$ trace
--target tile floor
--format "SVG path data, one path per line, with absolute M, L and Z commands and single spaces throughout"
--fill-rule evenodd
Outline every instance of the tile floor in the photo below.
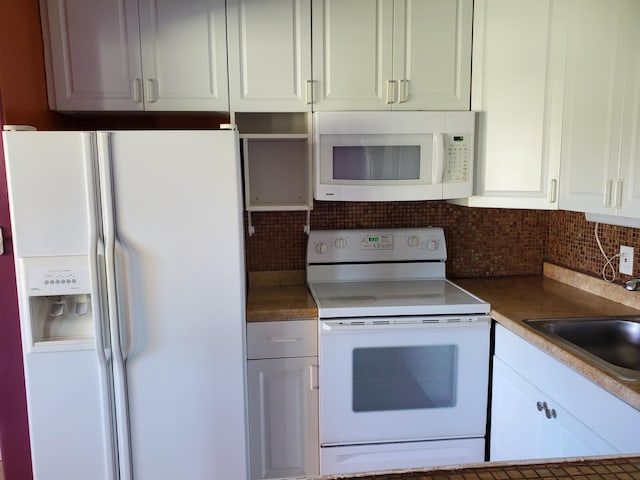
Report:
M 515 465 L 493 465 L 462 469 L 448 469 L 419 472 L 377 475 L 358 477 L 358 480 L 537 480 L 566 480 L 570 479 L 591 480 L 640 480 L 640 457 L 620 457 L 609 459 L 587 459 L 582 461 Z

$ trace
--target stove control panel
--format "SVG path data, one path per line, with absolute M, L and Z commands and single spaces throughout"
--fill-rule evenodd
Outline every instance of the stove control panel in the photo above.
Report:
M 307 251 L 307 264 L 335 263 L 382 262 L 405 261 L 445 261 L 447 256 L 445 238 L 442 228 L 434 227 L 427 227 L 414 229 L 346 230 L 326 230 L 314 231 L 310 233 Z

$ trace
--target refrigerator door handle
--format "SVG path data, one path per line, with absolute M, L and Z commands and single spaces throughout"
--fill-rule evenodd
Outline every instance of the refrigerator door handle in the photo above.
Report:
M 85 160 L 85 180 L 88 191 L 94 193 L 87 195 L 89 203 L 88 207 L 89 243 L 89 261 L 91 280 L 93 287 L 93 299 L 91 303 L 95 349 L 99 367 L 102 398 L 103 404 L 102 412 L 105 436 L 104 449 L 105 463 L 113 469 L 114 476 L 117 468 L 115 453 L 116 446 L 113 429 L 111 429 L 113 408 L 112 402 L 109 351 L 109 346 L 104 337 L 104 317 L 103 290 L 101 290 L 101 273 L 103 273 L 101 259 L 104 252 L 104 245 L 101 233 L 102 229 L 99 224 L 97 178 L 94 159 L 95 149 L 95 140 L 93 134 L 88 134 L 82 138 L 85 143 L 85 152 L 92 152 Z
M 109 321 L 112 355 L 115 410 L 115 421 L 117 436 L 120 471 L 120 480 L 131 480 L 133 476 L 130 439 L 127 385 L 126 367 L 121 345 L 121 333 L 116 283 L 116 240 L 114 206 L 111 178 L 111 166 L 110 159 L 111 153 L 109 132 L 98 132 L 98 153 L 100 192 L 102 209 L 103 229 L 105 248 L 105 265 L 107 300 L 107 306 Z

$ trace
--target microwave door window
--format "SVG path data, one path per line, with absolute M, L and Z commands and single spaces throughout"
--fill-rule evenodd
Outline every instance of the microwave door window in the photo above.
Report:
M 333 180 L 375 181 L 420 180 L 420 145 L 405 145 L 381 146 L 371 145 L 361 146 L 333 146 Z

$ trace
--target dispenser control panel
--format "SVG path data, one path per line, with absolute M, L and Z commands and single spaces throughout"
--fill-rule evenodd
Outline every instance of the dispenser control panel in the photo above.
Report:
M 26 268 L 28 289 L 30 295 L 59 295 L 83 293 L 88 293 L 90 290 L 90 279 L 88 266 L 81 261 L 77 261 L 74 257 L 74 261 L 64 263 L 57 260 L 51 261 L 42 260 L 34 262 L 33 259 Z

